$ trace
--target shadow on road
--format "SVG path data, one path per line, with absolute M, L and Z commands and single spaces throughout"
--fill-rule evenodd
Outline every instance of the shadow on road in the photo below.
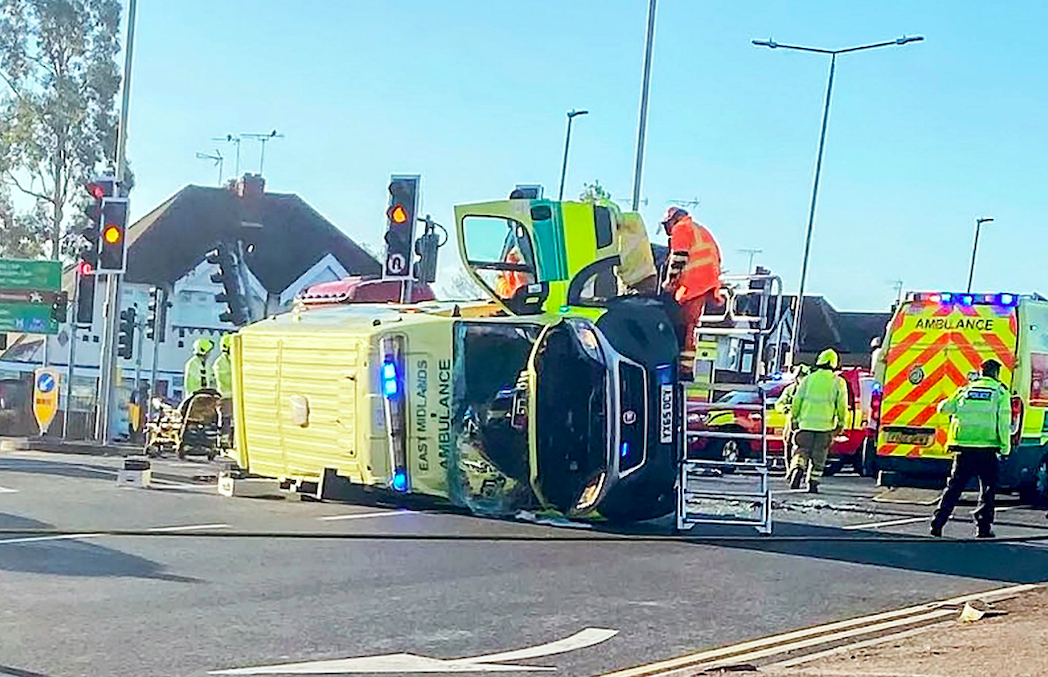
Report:
M 101 465 L 93 465 L 81 463 L 74 464 L 64 461 L 53 461 L 33 459 L 4 459 L 0 464 L 0 473 L 16 473 L 58 476 L 81 479 L 96 479 L 110 481 L 115 480 L 117 472 L 114 468 Z
M 21 537 L 7 535 L 0 537 L 0 571 L 18 572 L 81 577 L 128 577 L 184 583 L 200 583 L 200 579 L 166 573 L 161 565 L 153 561 L 104 546 L 87 539 L 41 540 L 32 541 L 33 536 Z M 54 525 L 14 515 L 0 513 L 0 529 L 49 529 Z
M 980 542 L 961 542 L 944 539 L 893 542 L 893 536 L 887 534 L 863 535 L 835 528 L 785 522 L 776 522 L 775 536 L 837 537 L 854 535 L 853 539 L 842 541 L 776 541 L 772 539 L 749 541 L 725 541 L 725 547 L 784 554 L 979 579 L 1020 583 L 1038 583 L 1048 580 L 1048 549 L 992 541 Z

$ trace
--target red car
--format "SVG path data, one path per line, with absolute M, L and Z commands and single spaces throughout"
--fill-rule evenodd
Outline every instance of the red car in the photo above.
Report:
M 849 414 L 846 429 L 834 440 L 826 470 L 826 474 L 832 474 L 848 464 L 864 475 L 865 471 L 862 453 L 876 426 L 875 418 L 879 409 L 880 389 L 868 371 L 861 368 L 843 368 L 840 373 L 847 385 Z M 741 390 L 724 394 L 716 403 L 725 405 L 723 409 L 694 406 L 699 400 L 690 400 L 687 425 L 690 432 L 736 432 L 761 435 L 763 413 L 752 408 L 762 401 L 761 393 Z M 759 440 L 727 438 L 700 437 L 689 443 L 689 455 L 693 458 L 736 461 L 757 456 Z M 785 414 L 774 410 L 774 404 L 793 379 L 777 379 L 767 383 L 763 390 L 765 407 L 768 416 L 767 449 L 769 460 L 774 464 L 784 464 L 783 430 L 786 420 Z
M 401 300 L 402 282 L 398 280 L 387 280 L 379 278 L 369 279 L 358 277 L 348 277 L 340 280 L 316 284 L 309 287 L 299 294 L 296 300 L 310 307 L 362 303 L 397 303 Z M 435 294 L 428 284 L 415 281 L 412 285 L 410 303 L 416 303 L 435 300 Z

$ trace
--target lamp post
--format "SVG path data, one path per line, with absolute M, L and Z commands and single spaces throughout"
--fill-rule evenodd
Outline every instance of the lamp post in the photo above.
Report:
M 567 112 L 567 126 L 564 150 L 563 154 L 562 167 L 558 197 L 558 201 L 562 201 L 564 192 L 566 173 L 567 167 L 572 125 L 573 119 L 576 117 L 589 114 L 587 110 L 573 110 Z
M 891 46 L 900 46 L 924 40 L 922 36 L 903 36 L 894 40 L 835 50 L 783 44 L 770 40 L 752 40 L 753 44 L 771 49 L 782 49 L 830 55 L 831 59 L 823 112 L 822 121 L 805 242 L 801 273 L 788 362 L 792 365 L 799 341 L 804 295 L 813 229 L 824 146 L 837 56 L 843 54 Z
M 980 232 L 982 223 L 994 222 L 994 218 L 977 218 L 975 224 L 975 234 L 971 258 L 969 274 L 966 291 L 969 294 L 972 290 L 973 278 Z
M 637 141 L 635 156 L 634 179 L 631 206 L 631 211 L 635 212 L 639 209 L 645 140 L 652 57 L 657 0 L 649 0 L 646 35 L 640 106 Z

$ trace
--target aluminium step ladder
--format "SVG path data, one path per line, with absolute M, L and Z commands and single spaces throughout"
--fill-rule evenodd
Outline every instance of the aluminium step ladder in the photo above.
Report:
M 768 457 L 767 400 L 767 375 L 778 372 L 782 341 L 770 355 L 766 355 L 767 341 L 781 329 L 782 281 L 777 275 L 760 274 L 743 276 L 723 276 L 721 282 L 726 298 L 722 314 L 704 314 L 696 333 L 695 382 L 681 384 L 683 410 L 679 474 L 677 481 L 676 528 L 685 531 L 699 524 L 722 524 L 752 526 L 762 534 L 771 534 L 772 512 Z M 717 369 L 718 348 L 726 341 L 750 347 L 750 369 L 731 372 Z M 751 425 L 705 426 L 712 416 L 745 416 Z M 738 393 L 742 402 L 717 402 L 725 393 Z M 741 383 L 725 378 L 732 372 L 739 381 L 740 371 L 748 373 Z M 745 362 L 744 354 L 739 356 L 739 367 Z

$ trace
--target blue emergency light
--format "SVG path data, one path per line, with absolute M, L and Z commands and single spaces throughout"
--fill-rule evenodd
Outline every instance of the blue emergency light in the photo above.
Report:
M 621 446 L 620 453 L 621 458 L 626 459 L 629 455 L 629 446 L 628 442 L 622 442 Z
M 950 304 L 957 303 L 963 306 L 971 306 L 979 304 L 1007 307 L 1016 306 L 1021 298 L 1015 293 L 977 294 L 946 292 L 914 292 L 909 295 L 909 300 L 919 303 L 944 304 Z
M 408 487 L 408 480 L 406 470 L 399 468 L 395 470 L 392 481 L 392 488 L 398 492 L 405 492 Z
M 387 359 L 383 364 L 381 372 L 382 384 L 382 388 L 384 395 L 388 398 L 392 398 L 396 397 L 399 391 L 399 385 L 396 364 L 391 359 Z

